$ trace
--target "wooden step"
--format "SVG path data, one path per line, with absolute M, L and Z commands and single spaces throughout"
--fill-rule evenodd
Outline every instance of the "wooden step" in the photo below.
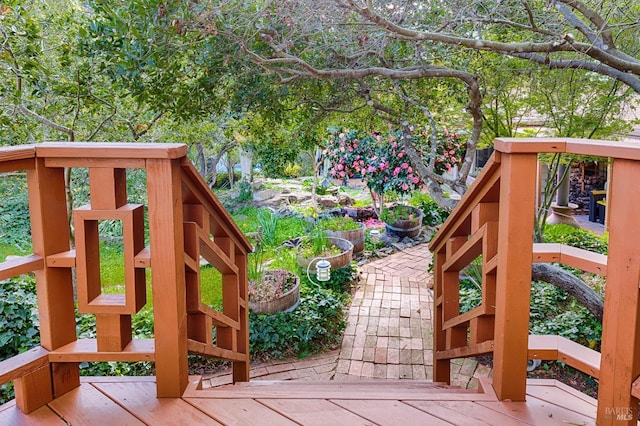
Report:
M 495 396 L 473 389 L 463 389 L 442 383 L 418 380 L 367 380 L 345 381 L 279 381 L 255 380 L 250 382 L 232 384 L 198 390 L 197 385 L 187 389 L 182 398 L 209 398 L 230 399 L 241 398 L 282 399 L 347 399 L 358 400 L 362 399 L 385 400 L 440 400 L 491 401 L 495 400 Z

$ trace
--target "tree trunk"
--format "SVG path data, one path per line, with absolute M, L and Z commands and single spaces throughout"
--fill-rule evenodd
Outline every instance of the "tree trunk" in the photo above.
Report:
M 542 263 L 534 263 L 532 266 L 532 280 L 543 281 L 556 286 L 564 290 L 572 296 L 581 304 L 587 308 L 600 322 L 602 322 L 604 305 L 602 297 L 594 290 L 581 280 L 572 274 L 556 266 Z
M 211 169 L 206 176 L 206 180 L 211 187 L 215 186 L 217 178 L 217 166 L 224 154 L 234 148 L 238 144 L 234 141 L 224 144 L 218 152 L 212 161 Z
M 206 165 L 206 161 L 202 144 L 200 142 L 196 143 L 197 161 L 199 163 L 201 176 L 205 177 L 207 174 Z

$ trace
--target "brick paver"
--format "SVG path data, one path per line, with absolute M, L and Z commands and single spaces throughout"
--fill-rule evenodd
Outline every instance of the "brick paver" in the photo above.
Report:
M 432 276 L 428 271 L 431 255 L 425 243 L 364 265 L 360 269 L 362 279 L 353 297 L 340 350 L 314 356 L 301 360 L 284 360 L 252 365 L 251 380 L 329 380 L 398 379 L 431 380 L 433 376 L 432 327 L 432 317 L 433 299 L 431 290 Z M 451 371 L 451 384 L 463 387 L 478 388 L 478 378 L 491 377 L 491 369 L 471 359 L 452 360 Z M 216 386 L 232 382 L 230 373 L 222 373 L 204 380 L 204 386 Z

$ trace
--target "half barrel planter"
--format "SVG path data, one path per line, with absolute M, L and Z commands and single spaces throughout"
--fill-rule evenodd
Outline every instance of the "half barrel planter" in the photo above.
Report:
M 365 233 L 366 229 L 365 224 L 360 222 L 355 222 L 359 225 L 359 229 L 345 231 L 341 230 L 331 230 L 327 229 L 326 232 L 329 237 L 341 238 L 350 241 L 353 245 L 353 254 L 359 254 L 364 251 L 365 243 Z
M 297 260 L 298 264 L 306 271 L 310 263 L 314 262 L 313 266 L 322 258 L 328 261 L 331 265 L 331 269 L 334 270 L 347 266 L 352 261 L 353 255 L 353 249 L 354 247 L 352 243 L 346 239 L 334 237 L 328 237 L 330 244 L 340 249 L 342 253 L 330 256 L 323 256 L 308 258 L 298 255 Z M 315 269 L 310 268 L 308 272 L 315 273 Z
M 296 279 L 294 286 L 281 296 L 273 299 L 258 301 L 249 301 L 249 307 L 251 311 L 257 314 L 268 314 L 278 312 L 289 312 L 295 309 L 299 303 L 300 299 L 300 293 L 299 289 L 300 285 L 300 280 L 299 276 L 288 271 L 287 272 Z M 265 271 L 264 274 L 268 274 L 271 271 Z
M 402 238 L 406 237 L 413 238 L 417 237 L 420 233 L 422 228 L 422 221 L 424 214 L 419 208 L 412 208 L 415 213 L 413 219 L 399 220 L 390 224 L 385 222 L 385 226 L 387 234 L 392 234 Z

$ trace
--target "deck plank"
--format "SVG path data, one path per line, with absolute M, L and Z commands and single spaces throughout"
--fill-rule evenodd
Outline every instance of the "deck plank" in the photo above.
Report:
M 72 425 L 112 425 L 116 426 L 125 425 L 141 425 L 145 424 L 139 420 L 106 396 L 90 384 L 83 383 L 78 387 L 49 403 L 49 405 L 55 412 Z
M 561 425 L 565 426 L 568 424 L 591 425 L 595 425 L 595 421 L 593 417 L 589 417 L 545 401 L 535 398 L 531 396 L 527 396 L 527 402 L 477 402 L 481 405 L 503 414 L 514 418 L 526 424 L 539 425 Z M 565 401 L 560 400 L 557 402 L 564 405 Z
M 373 423 L 329 401 L 322 399 L 264 399 L 259 402 L 295 421 L 306 426 L 319 426 L 330 425 L 335 426 L 342 425 L 346 426 L 367 425 L 372 425 Z
M 257 424 L 284 426 L 296 425 L 296 423 L 268 408 L 256 401 L 251 399 L 223 399 L 182 398 L 186 401 L 219 422 L 229 426 L 236 425 L 259 425 Z
M 563 383 L 559 383 L 552 386 L 527 386 L 527 395 L 546 402 L 556 405 L 561 401 L 562 406 L 564 409 L 573 411 L 577 413 L 588 417 L 595 418 L 597 410 L 596 403 L 598 402 L 586 395 L 579 396 L 560 387 Z
M 48 407 L 46 406 L 40 408 L 27 415 L 15 406 L 15 399 L 6 404 L 0 406 L 0 425 L 23 426 L 42 426 L 40 425 L 49 426 L 49 425 L 56 426 L 65 425 L 66 423 Z
M 152 382 L 137 382 L 131 383 L 117 382 L 115 383 L 94 383 L 94 386 L 120 405 L 144 422 L 151 425 L 166 424 L 209 424 L 216 425 L 220 424 L 182 399 L 176 398 L 156 398 L 156 385 Z
M 457 425 L 466 425 L 470 426 L 483 425 L 510 426 L 520 426 L 522 423 L 515 419 L 501 414 L 495 411 L 472 402 L 448 401 L 402 401 L 407 404 L 440 418 Z
M 388 425 L 401 425 L 405 426 L 418 425 L 449 425 L 450 423 L 422 411 L 407 404 L 397 401 L 365 400 L 330 400 L 334 403 L 352 412 L 377 424 Z

